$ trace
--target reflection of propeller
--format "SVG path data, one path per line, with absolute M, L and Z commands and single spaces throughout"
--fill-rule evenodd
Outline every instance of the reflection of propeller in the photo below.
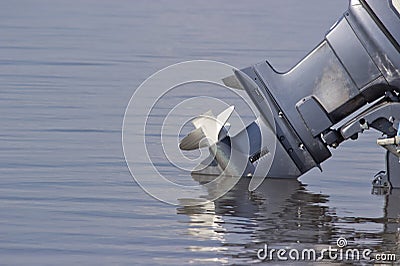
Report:
M 192 150 L 204 147 L 209 147 L 216 143 L 227 135 L 227 128 L 223 126 L 227 125 L 227 121 L 233 112 L 235 106 L 230 106 L 216 117 L 212 114 L 211 110 L 196 118 L 192 122 L 196 129 L 191 132 L 181 141 L 179 146 L 181 150 Z M 201 140 L 206 139 L 206 142 Z
M 211 204 L 204 204 L 204 206 L 182 206 L 177 208 L 177 213 L 187 215 L 190 219 L 187 231 L 191 234 L 196 233 L 197 237 L 203 240 L 205 238 L 221 241 L 221 246 L 226 249 L 226 254 L 240 254 L 231 261 L 228 256 L 230 264 L 242 263 L 248 259 L 254 262 L 254 252 L 267 243 L 273 245 L 278 242 L 298 249 L 307 248 L 317 243 L 328 243 L 335 231 L 332 221 L 335 216 L 334 210 L 330 210 L 327 206 L 328 196 L 321 194 L 315 194 L 310 191 L 297 179 L 267 179 L 253 192 L 247 191 L 251 178 L 241 178 L 235 186 L 222 197 L 216 200 Z M 209 182 L 213 178 L 206 175 L 192 174 L 192 178 L 200 183 Z M 210 195 L 217 194 L 221 186 L 211 186 L 206 189 Z M 217 251 L 220 246 L 216 245 L 212 248 Z M 243 249 L 238 250 L 237 242 Z M 301 236 L 301 242 L 297 240 Z M 237 258 L 242 259 L 237 262 Z

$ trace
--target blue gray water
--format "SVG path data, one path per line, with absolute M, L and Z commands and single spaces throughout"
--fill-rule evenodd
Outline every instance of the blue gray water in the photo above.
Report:
M 321 40 L 322 36 L 346 9 L 347 1 L 310 0 L 304 1 L 215 1 L 206 4 L 202 1 L 117 1 L 95 0 L 73 1 L 58 0 L 18 1 L 0 1 L 0 265 L 69 265 L 73 264 L 96 265 L 118 265 L 241 264 L 256 262 L 256 250 L 266 243 L 275 247 L 310 247 L 333 244 L 339 236 L 346 237 L 351 245 L 400 254 L 398 199 L 371 195 L 371 180 L 373 175 L 384 168 L 384 152 L 375 145 L 376 133 L 368 133 L 356 142 L 345 143 L 323 167 L 324 172 L 315 169 L 296 181 L 266 181 L 259 190 L 251 194 L 246 189 L 248 180 L 244 180 L 222 199 L 201 207 L 176 207 L 159 202 L 146 194 L 133 180 L 127 168 L 122 151 L 121 130 L 125 108 L 134 90 L 149 76 L 159 69 L 184 60 L 205 59 L 220 61 L 239 67 L 244 67 L 268 58 L 279 70 L 287 69 L 299 60 Z

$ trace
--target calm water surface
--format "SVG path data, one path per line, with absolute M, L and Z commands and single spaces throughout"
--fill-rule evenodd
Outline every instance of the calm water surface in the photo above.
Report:
M 149 76 L 159 69 L 184 60 L 207 59 L 221 61 L 241 68 L 268 58 L 279 70 L 287 69 L 300 59 L 320 41 L 323 35 L 346 9 L 347 1 L 308 0 L 304 1 L 217 1 L 206 4 L 202 1 L 67 1 L 63 0 L 13 1 L 0 1 L 0 265 L 63 265 L 79 264 L 92 265 L 119 265 L 236 264 L 258 263 L 255 252 L 266 243 L 273 247 L 312 248 L 335 244 L 337 238 L 344 235 L 352 246 L 400 254 L 399 192 L 387 197 L 371 195 L 371 180 L 373 175 L 384 168 L 384 152 L 375 145 L 376 133 L 368 133 L 356 142 L 345 143 L 323 167 L 324 173 L 314 169 L 297 181 L 267 180 L 254 194 L 247 191 L 248 180 L 243 180 L 227 195 L 213 203 L 198 207 L 177 207 L 164 204 L 147 195 L 132 179 L 124 161 L 121 143 L 121 128 L 125 108 L 134 90 Z M 197 180 L 187 174 L 186 179 Z

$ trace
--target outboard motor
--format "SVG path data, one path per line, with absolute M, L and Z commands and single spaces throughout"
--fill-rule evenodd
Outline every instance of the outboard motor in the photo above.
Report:
M 222 172 L 226 170 L 227 164 L 226 159 L 232 154 L 233 144 L 237 144 L 247 165 L 239 174 L 243 175 L 279 178 L 296 178 L 322 163 L 331 156 L 330 148 L 336 148 L 344 141 L 357 138 L 360 133 L 371 128 L 383 133 L 386 138 L 378 140 L 378 144 L 387 149 L 387 169 L 375 177 L 374 184 L 378 187 L 400 187 L 400 127 L 400 0 L 351 0 L 348 9 L 343 16 L 329 31 L 322 42 L 294 67 L 285 73 L 279 73 L 267 62 L 262 62 L 240 70 L 235 70 L 232 76 L 223 79 L 226 86 L 245 90 L 260 113 L 260 117 L 235 136 L 230 136 L 224 126 L 233 110 L 232 106 L 215 118 L 210 112 L 192 121 L 196 129 L 180 142 L 181 150 L 190 150 L 208 146 L 213 159 L 208 168 L 200 170 L 202 174 Z M 249 144 L 248 150 L 240 149 L 240 144 L 243 140 Z M 268 146 L 270 138 L 275 138 L 275 147 Z M 274 149 L 274 156 L 268 156 Z

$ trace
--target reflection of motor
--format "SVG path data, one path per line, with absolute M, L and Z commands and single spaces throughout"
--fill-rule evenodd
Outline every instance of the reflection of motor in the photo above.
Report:
M 270 162 L 271 168 L 264 174 L 269 177 L 298 177 L 329 158 L 331 154 L 329 147 L 337 148 L 341 142 L 350 139 L 354 140 L 365 130 L 372 128 L 382 132 L 387 138 L 396 140 L 399 131 L 400 113 L 400 0 L 351 0 L 349 7 L 345 14 L 330 30 L 322 42 L 292 69 L 285 73 L 277 73 L 268 62 L 259 63 L 239 71 L 234 71 L 234 75 L 223 80 L 227 86 L 245 90 L 260 113 L 260 118 L 243 130 L 244 134 L 230 136 L 226 133 L 220 134 L 226 121 L 222 121 L 217 133 L 213 130 L 212 144 L 226 143 L 230 145 L 241 142 L 246 134 L 250 147 L 246 153 L 249 163 L 243 174 L 255 174 L 260 165 Z M 386 142 L 388 168 L 385 175 L 393 187 L 400 187 L 399 143 Z M 270 147 L 264 145 L 262 139 L 269 125 L 274 125 L 274 136 L 277 140 L 274 149 L 275 156 L 268 157 Z M 208 138 L 206 126 L 198 125 L 195 127 Z M 218 160 L 210 165 L 214 170 L 221 166 Z M 191 144 L 187 149 L 201 146 Z

